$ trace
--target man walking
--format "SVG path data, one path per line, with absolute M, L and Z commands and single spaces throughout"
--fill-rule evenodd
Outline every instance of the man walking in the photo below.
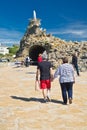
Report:
M 47 55 L 42 55 L 42 60 L 43 58 L 42 62 L 39 62 L 37 67 L 36 78 L 37 83 L 39 79 L 38 80 L 40 74 L 40 89 L 42 90 L 42 94 L 44 99 L 44 102 L 50 101 L 50 96 L 51 82 L 52 71 L 52 67 L 51 62 L 47 61 Z
M 80 75 L 79 72 L 78 66 L 78 62 L 77 53 L 74 53 L 72 56 L 72 64 L 76 70 L 78 77 Z

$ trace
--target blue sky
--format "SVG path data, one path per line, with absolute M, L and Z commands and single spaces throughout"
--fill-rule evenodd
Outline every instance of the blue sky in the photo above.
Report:
M 35 9 L 37 18 L 41 19 L 41 27 L 46 30 L 47 33 L 51 33 L 52 35 L 67 41 L 71 40 L 74 41 L 87 41 L 87 0 L 0 0 L 0 43 L 10 43 L 14 44 L 15 43 L 19 43 L 23 36 L 25 32 L 29 22 L 30 17 L 31 18 L 33 18 L 33 9 L 34 11 Z

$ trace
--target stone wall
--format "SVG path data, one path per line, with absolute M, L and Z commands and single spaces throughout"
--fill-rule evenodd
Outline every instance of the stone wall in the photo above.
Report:
M 37 60 L 38 55 L 39 53 L 43 53 L 44 50 L 48 51 L 47 52 L 49 61 L 51 61 L 52 62 L 54 67 L 57 67 L 60 63 L 61 65 L 61 58 L 65 56 L 67 56 L 69 58 L 69 62 L 71 62 L 71 59 L 72 55 L 75 51 L 79 53 L 78 59 L 79 67 L 80 71 L 86 71 L 87 69 L 87 42 L 71 42 L 73 41 L 67 42 L 59 38 L 57 38 L 53 36 L 50 34 L 46 34 L 46 29 L 42 30 L 42 28 L 40 28 L 40 24 L 41 24 L 39 19 L 36 19 L 34 22 L 34 19 L 31 19 L 28 26 L 26 31 L 23 37 L 20 42 L 20 46 L 19 50 L 16 55 L 17 58 L 21 57 L 20 58 L 22 59 L 26 57 L 26 55 L 29 55 L 32 60 Z

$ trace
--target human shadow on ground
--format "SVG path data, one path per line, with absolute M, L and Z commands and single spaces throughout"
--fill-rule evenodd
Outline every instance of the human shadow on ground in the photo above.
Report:
M 37 102 L 44 103 L 44 102 L 43 98 L 38 98 L 32 97 L 28 98 L 15 96 L 10 96 L 12 99 L 21 100 L 28 102 L 32 101 Z M 63 104 L 63 102 L 58 100 L 53 99 L 52 98 L 50 102 L 53 103 Z
M 52 99 L 51 98 L 51 102 L 61 104 L 63 104 L 63 101 Z

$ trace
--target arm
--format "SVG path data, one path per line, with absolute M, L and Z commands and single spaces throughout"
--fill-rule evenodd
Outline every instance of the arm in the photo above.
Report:
M 38 68 L 37 67 L 36 75 L 35 86 L 35 90 L 39 90 L 39 82 L 38 77 L 39 79 L 39 73 L 40 73 Z
M 40 72 L 38 68 L 37 67 L 36 76 L 36 81 L 38 81 L 38 79 Z
M 58 77 L 59 73 L 59 69 L 58 67 L 54 74 L 54 79 Z
M 52 71 L 53 71 L 51 67 L 50 70 L 50 80 L 53 81 L 53 75 Z
M 73 78 L 75 84 L 75 77 L 74 68 L 72 64 L 73 70 L 72 74 L 73 72 Z

